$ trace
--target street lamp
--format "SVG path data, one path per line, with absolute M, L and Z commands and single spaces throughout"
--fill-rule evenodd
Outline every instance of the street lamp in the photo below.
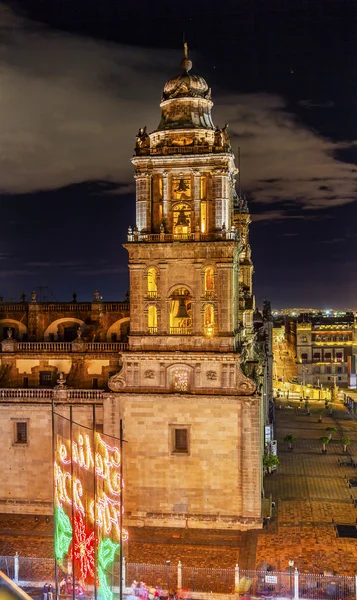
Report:
M 293 594 L 292 577 L 292 570 L 294 566 L 294 562 L 293 560 L 289 560 L 288 565 L 289 563 L 289 571 L 290 589 L 290 599 L 292 600 L 293 598 Z
M 167 575 L 167 579 L 168 595 L 168 599 L 170 596 L 170 560 L 166 560 Z

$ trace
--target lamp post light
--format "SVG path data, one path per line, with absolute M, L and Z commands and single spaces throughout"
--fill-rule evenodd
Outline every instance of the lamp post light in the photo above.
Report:
M 167 575 L 167 579 L 168 595 L 168 599 L 170 596 L 170 560 L 166 560 Z
M 290 598 L 291 600 L 293 599 L 293 595 L 292 578 L 294 563 L 294 561 L 293 560 L 289 560 L 288 565 L 289 563 L 289 576 Z

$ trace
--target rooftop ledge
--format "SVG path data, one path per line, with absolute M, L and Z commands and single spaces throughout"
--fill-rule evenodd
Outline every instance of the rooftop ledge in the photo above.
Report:
M 196 242 L 219 241 L 239 241 L 239 235 L 237 230 L 233 229 L 230 231 L 223 230 L 211 233 L 204 233 L 198 232 L 183 234 L 175 234 L 162 232 L 160 233 L 146 233 L 135 231 L 130 226 L 128 230 L 127 241 L 130 242 L 162 242 L 166 243 L 175 242 Z

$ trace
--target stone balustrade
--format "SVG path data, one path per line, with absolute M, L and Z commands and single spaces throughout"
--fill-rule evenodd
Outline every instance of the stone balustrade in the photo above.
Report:
M 4 313 L 9 312 L 26 312 L 29 306 L 34 307 L 34 306 L 39 307 L 40 312 L 65 312 L 90 312 L 94 309 L 99 306 L 103 312 L 129 312 L 129 302 L 108 302 L 98 301 L 96 302 L 83 303 L 77 302 L 70 302 L 66 303 L 60 302 L 55 303 L 39 302 L 20 302 L 0 303 L 0 312 Z
M 52 389 L 28 388 L 4 388 L 0 389 L 0 399 L 41 400 L 50 400 L 55 399 L 55 401 L 59 391 L 61 394 L 61 398 L 65 396 L 67 400 L 102 400 L 104 392 L 101 390 L 71 389 L 64 387 L 61 389 L 56 388 Z
M 239 233 L 234 229 L 231 231 L 225 231 L 210 233 L 204 233 L 198 232 L 183 234 L 177 234 L 161 233 L 155 234 L 141 233 L 130 230 L 127 236 L 127 242 L 161 242 L 170 243 L 174 241 L 201 241 L 239 241 Z
M 80 339 L 72 342 L 18 342 L 15 340 L 4 340 L 1 344 L 2 352 L 53 352 L 58 353 L 87 352 L 118 352 L 127 350 L 128 346 L 127 342 L 86 342 Z

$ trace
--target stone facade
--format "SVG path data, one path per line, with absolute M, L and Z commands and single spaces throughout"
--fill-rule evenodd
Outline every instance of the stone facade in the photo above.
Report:
M 51 403 L 64 412 L 72 404 L 76 421 L 91 425 L 93 403 L 97 408 L 97 426 L 110 435 L 119 436 L 121 419 L 124 431 L 125 525 L 247 529 L 261 526 L 263 430 L 268 411 L 246 368 L 244 374 L 240 364 L 249 360 L 258 368 L 259 358 L 255 360 L 253 319 L 252 264 L 248 236 L 250 219 L 246 203 L 234 192 L 236 169 L 227 127 L 213 127 L 211 94 L 205 79 L 189 74 L 192 65 L 185 51 L 182 74 L 166 82 L 161 105 L 162 117 L 158 129 L 148 134 L 145 127 L 138 130 L 134 160 L 136 184 L 136 226 L 129 228 L 126 247 L 129 257 L 130 287 L 130 334 L 128 303 L 103 303 L 97 292 L 92 303 L 45 304 L 35 301 L 0 306 L 3 337 L 0 374 L 1 432 L 9 450 L 4 471 L 9 475 L 0 495 L 0 507 L 19 512 L 51 511 L 52 496 L 51 469 Z M 270 363 L 262 361 L 264 372 L 269 376 Z

